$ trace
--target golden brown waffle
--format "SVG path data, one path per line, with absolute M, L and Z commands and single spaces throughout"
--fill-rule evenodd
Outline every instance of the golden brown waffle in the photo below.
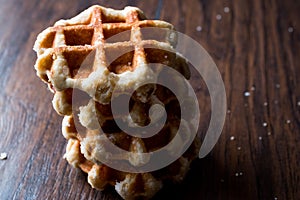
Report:
M 49 85 L 50 90 L 54 92 L 53 105 L 56 111 L 62 115 L 71 115 L 72 109 L 70 94 L 74 88 L 84 91 L 99 102 L 105 104 L 109 103 L 113 89 L 123 91 L 138 83 L 144 82 L 146 77 L 149 79 L 155 79 L 155 75 L 145 64 L 160 61 L 162 62 L 164 57 L 168 57 L 163 64 L 170 64 L 171 59 L 170 52 L 174 51 L 171 46 L 175 39 L 171 32 L 166 38 L 164 42 L 143 39 L 140 27 L 153 27 L 164 28 L 172 30 L 173 26 L 167 22 L 156 20 L 146 20 L 141 10 L 133 7 L 127 7 L 123 10 L 119 11 L 97 6 L 92 6 L 77 16 L 69 20 L 61 20 L 55 23 L 54 27 L 49 28 L 40 33 L 34 46 L 34 49 L 37 53 L 38 57 L 35 67 L 38 76 Z M 131 32 L 127 41 L 110 43 L 106 41 L 110 37 L 127 30 Z M 92 54 L 95 56 L 94 64 L 84 69 L 78 70 L 87 56 Z M 173 58 L 177 61 L 172 63 L 174 68 L 180 68 L 179 71 L 183 71 L 187 77 L 189 73 L 182 68 L 178 58 Z M 111 55 L 123 55 L 119 58 L 109 57 Z M 152 48 L 144 49 L 148 46 Z M 162 54 L 162 49 L 166 50 Z
M 175 53 L 173 46 L 176 42 L 176 38 L 173 32 L 173 26 L 169 23 L 157 20 L 147 20 L 140 9 L 132 7 L 127 7 L 123 10 L 115 10 L 98 6 L 92 6 L 72 19 L 59 21 L 53 26 L 40 33 L 34 46 L 38 56 L 35 66 L 38 76 L 46 83 L 54 94 L 53 105 L 57 113 L 64 116 L 62 132 L 68 143 L 65 157 L 72 166 L 81 168 L 84 172 L 88 173 L 88 181 L 95 188 L 102 190 L 108 185 L 113 185 L 118 193 L 125 199 L 150 198 L 160 189 L 165 181 L 180 182 L 184 177 L 192 160 L 197 157 L 199 146 L 197 138 L 188 149 L 180 158 L 170 165 L 160 170 L 146 173 L 131 173 L 115 170 L 101 163 L 99 157 L 101 146 L 101 139 L 104 135 L 115 145 L 129 152 L 151 152 L 163 147 L 173 139 L 178 129 L 179 123 L 183 122 L 188 138 L 189 132 L 194 127 L 186 120 L 180 119 L 180 106 L 174 95 L 160 85 L 150 84 L 135 91 L 131 99 L 130 108 L 131 119 L 124 122 L 129 126 L 136 123 L 142 127 L 150 122 L 148 112 L 151 105 L 158 102 L 165 106 L 168 114 L 166 123 L 158 134 L 152 137 L 143 139 L 127 135 L 116 125 L 115 120 L 124 119 L 124 115 L 112 116 L 111 103 L 126 94 L 137 85 L 141 85 L 146 81 L 155 81 L 159 79 L 160 69 L 153 69 L 147 66 L 148 63 L 160 63 L 170 66 L 188 78 L 189 74 L 186 61 Z M 151 39 L 140 30 L 145 27 L 154 27 L 167 29 L 166 34 L 161 40 Z M 187 90 L 184 84 L 180 84 L 175 75 L 171 74 L 170 81 L 177 85 L 181 97 L 187 96 Z M 147 158 L 133 157 L 128 157 L 127 160 L 133 165 L 137 166 L 144 162 L 148 162 Z M 82 101 L 72 102 L 73 95 L 80 94 L 87 95 Z M 124 34 L 113 37 L 123 31 L 128 31 L 128 37 Z M 113 90 L 119 94 L 116 98 L 112 99 Z M 180 138 L 179 145 L 183 142 L 184 138 Z M 155 116 L 159 120 L 160 116 Z
M 199 149 L 199 141 L 196 139 L 185 153 L 177 160 L 170 165 L 162 169 L 146 173 L 131 173 L 115 170 L 103 164 L 96 159 L 94 154 L 99 152 L 87 151 L 87 149 L 96 149 L 100 142 L 98 134 L 94 134 L 92 131 L 82 140 L 77 133 L 75 128 L 73 116 L 64 116 L 63 131 L 64 136 L 68 139 L 68 143 L 65 155 L 64 156 L 73 167 L 78 167 L 88 174 L 88 182 L 95 188 L 102 191 L 106 186 L 110 185 L 114 186 L 117 192 L 125 199 L 138 199 L 136 198 L 148 199 L 152 197 L 156 192 L 162 188 L 164 181 L 177 183 L 182 181 L 189 169 L 190 164 L 197 156 Z M 165 126 L 161 132 L 152 138 L 142 139 L 131 137 L 122 132 L 106 135 L 114 144 L 125 149 L 125 150 L 132 151 L 132 147 L 135 146 L 137 152 L 152 150 L 164 146 L 169 141 L 172 136 L 172 128 L 176 127 L 170 124 Z
M 101 137 L 105 135 L 115 145 L 127 151 L 134 152 L 151 152 L 164 147 L 170 141 L 174 138 L 180 122 L 179 118 L 180 113 L 173 111 L 178 111 L 180 106 L 174 95 L 160 95 L 156 93 L 167 94 L 166 88 L 156 87 L 154 95 L 159 97 L 161 101 L 166 102 L 165 106 L 168 113 L 168 117 L 164 126 L 160 132 L 154 136 L 142 139 L 130 136 L 120 130 L 114 128 L 113 117 L 110 109 L 110 105 L 102 105 L 96 102 L 88 109 L 95 109 L 95 111 L 89 111 L 85 110 L 85 113 L 91 115 L 86 119 L 91 119 L 96 118 L 101 126 L 106 133 L 84 128 L 85 134 L 78 134 L 76 128 L 86 123 L 79 123 L 79 117 L 75 120 L 73 115 L 64 117 L 62 131 L 65 138 L 69 140 L 65 157 L 72 166 L 80 168 L 88 174 L 88 182 L 95 188 L 102 190 L 108 185 L 114 186 L 117 192 L 125 199 L 133 199 L 140 198 L 147 199 L 151 197 L 162 187 L 164 182 L 169 181 L 177 183 L 182 181 L 189 168 L 190 164 L 197 156 L 199 149 L 199 141 L 196 139 L 187 151 L 180 158 L 170 165 L 162 169 L 146 173 L 129 173 L 113 169 L 103 164 L 99 160 L 99 154 L 105 154 L 100 151 L 103 142 Z M 141 163 L 139 157 L 132 157 L 124 158 L 121 159 L 127 159 L 133 165 Z M 131 107 L 130 112 L 145 113 L 145 111 L 140 112 L 140 104 Z M 182 147 L 184 142 L 180 141 L 178 148 Z M 120 157 L 111 156 L 110 159 L 120 159 Z M 186 123 L 189 129 L 193 127 Z M 91 114 L 96 112 L 96 117 Z M 148 106 L 144 104 L 142 109 Z M 74 125 L 77 120 L 77 126 Z M 88 126 L 95 126 L 90 124 Z

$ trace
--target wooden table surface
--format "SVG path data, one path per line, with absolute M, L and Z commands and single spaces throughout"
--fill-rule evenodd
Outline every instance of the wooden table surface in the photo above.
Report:
M 139 6 L 149 18 L 157 18 L 173 23 L 177 30 L 190 36 L 201 44 L 210 53 L 222 75 L 226 87 L 228 111 L 222 135 L 212 152 L 206 157 L 195 162 L 185 181 L 179 185 L 168 186 L 157 194 L 155 199 L 300 199 L 300 89 L 300 0 L 258 0 L 191 0 L 179 1 L 155 0 L 143 1 L 139 0 L 117 1 L 80 1 L 66 0 L 62 1 L 46 0 L 10 0 L 0 2 L 0 88 L 0 128 L 1 132 L 0 152 L 7 152 L 8 158 L 0 161 L 0 200 L 13 199 L 121 199 L 112 189 L 101 192 L 90 188 L 84 173 L 71 167 L 62 157 L 65 151 L 66 142 L 61 133 L 61 117 L 56 114 L 51 105 L 52 95 L 38 78 L 33 67 L 36 57 L 32 49 L 37 34 L 61 18 L 70 18 L 91 5 L 96 4 L 119 9 L 127 5 Z M 230 12 L 224 12 L 224 7 L 228 7 Z M 245 95 L 246 90 L 250 92 L 250 96 Z

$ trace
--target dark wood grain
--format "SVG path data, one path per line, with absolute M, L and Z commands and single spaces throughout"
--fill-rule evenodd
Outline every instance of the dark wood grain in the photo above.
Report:
M 127 5 L 139 6 L 149 18 L 159 18 L 173 23 L 177 29 L 198 41 L 210 54 L 216 63 L 222 75 L 227 93 L 228 113 L 223 132 L 215 148 L 206 158 L 196 161 L 183 184 L 167 186 L 157 194 L 156 199 L 237 199 L 300 199 L 300 193 L 300 89 L 300 1 L 296 0 L 249 0 L 239 1 L 202 0 L 170 1 L 162 0 L 140 1 L 136 0 L 122 1 L 70 1 L 35 0 L 31 1 L 11 0 L 1 1 L 0 12 L 0 95 L 0 127 L 1 133 L 0 152 L 7 152 L 9 158 L 0 161 L 0 199 L 121 199 L 112 189 L 102 192 L 92 189 L 86 181 L 86 175 L 79 170 L 71 168 L 62 157 L 65 151 L 66 142 L 61 133 L 61 119 L 51 107 L 52 95 L 35 75 L 34 64 L 36 57 L 32 47 L 38 33 L 61 18 L 70 18 L 91 5 L 96 3 L 109 7 L 120 9 Z M 204 111 L 210 113 L 206 106 L 210 102 L 205 99 L 200 104 Z M 229 14 L 222 11 L 226 6 L 230 8 Z M 201 124 L 201 130 L 207 129 L 207 124 Z M 201 32 L 196 30 L 197 25 L 203 27 Z M 245 91 L 251 92 L 249 97 L 244 96 Z M 207 96 L 204 90 L 199 90 L 202 95 Z M 218 14 L 222 16 L 221 20 L 215 19 Z M 205 114 L 204 119 L 209 119 L 210 114 Z M 293 31 L 289 33 L 288 28 L 293 26 Z M 234 140 L 229 139 L 234 135 Z

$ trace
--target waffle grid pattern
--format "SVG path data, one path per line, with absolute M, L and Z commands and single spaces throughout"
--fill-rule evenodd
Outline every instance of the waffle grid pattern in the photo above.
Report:
M 34 48 L 38 54 L 38 59 L 35 66 L 39 77 L 49 84 L 49 88 L 55 93 L 54 102 L 54 107 L 58 113 L 65 115 L 71 113 L 71 102 L 65 101 L 64 97 L 70 88 L 76 88 L 86 92 L 92 97 L 101 103 L 107 104 L 110 100 L 110 96 L 113 90 L 114 83 L 118 82 L 118 86 L 121 91 L 135 82 L 144 81 L 137 78 L 141 77 L 145 77 L 149 76 L 153 78 L 153 74 L 145 65 L 147 61 L 144 49 L 145 46 L 149 46 L 172 50 L 168 38 L 165 43 L 151 40 L 143 40 L 140 27 L 155 27 L 173 29 L 172 25 L 162 21 L 154 20 L 140 20 L 145 18 L 139 9 L 131 7 L 127 7 L 122 11 L 117 11 L 97 6 L 93 6 L 81 14 L 80 17 L 76 17 L 70 20 L 60 20 L 54 26 L 47 29 L 40 34 Z M 126 30 L 130 31 L 130 40 L 116 43 L 108 43 L 107 38 Z M 95 55 L 94 63 L 89 69 L 77 71 L 89 54 Z M 121 55 L 127 53 L 121 59 L 117 59 L 116 55 Z M 121 60 L 124 63 L 118 63 L 117 60 Z M 104 89 L 108 93 L 101 93 Z M 141 68 L 136 70 L 137 65 Z M 110 16 L 112 19 L 108 20 Z

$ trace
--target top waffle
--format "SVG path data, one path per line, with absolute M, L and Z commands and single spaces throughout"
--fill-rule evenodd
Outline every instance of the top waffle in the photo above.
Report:
M 188 72 L 180 63 L 180 58 L 169 52 L 174 52 L 172 45 L 175 41 L 175 37 L 172 32 L 173 26 L 167 22 L 156 20 L 146 20 L 141 10 L 134 7 L 127 7 L 123 10 L 115 10 L 98 6 L 93 6 L 69 20 L 61 20 L 56 22 L 54 26 L 47 29 L 40 33 L 34 46 L 34 49 L 37 53 L 38 57 L 35 67 L 38 75 L 43 81 L 47 83 L 51 91 L 55 93 L 53 101 L 53 106 L 58 113 L 64 115 L 70 115 L 72 111 L 71 99 L 72 89 L 76 88 L 87 93 L 97 101 L 102 104 L 106 104 L 110 102 L 112 91 L 114 90 L 123 92 L 137 84 L 142 83 L 145 79 L 152 80 L 156 79 L 155 75 L 151 69 L 144 64 L 150 63 L 162 63 L 173 67 L 188 77 Z M 156 27 L 165 29 L 167 33 L 164 38 L 160 41 L 148 39 L 149 35 L 143 35 L 141 28 L 145 27 Z M 85 60 L 89 60 L 90 64 L 83 68 Z M 114 38 L 113 36 L 124 31 L 128 31 L 121 35 Z

